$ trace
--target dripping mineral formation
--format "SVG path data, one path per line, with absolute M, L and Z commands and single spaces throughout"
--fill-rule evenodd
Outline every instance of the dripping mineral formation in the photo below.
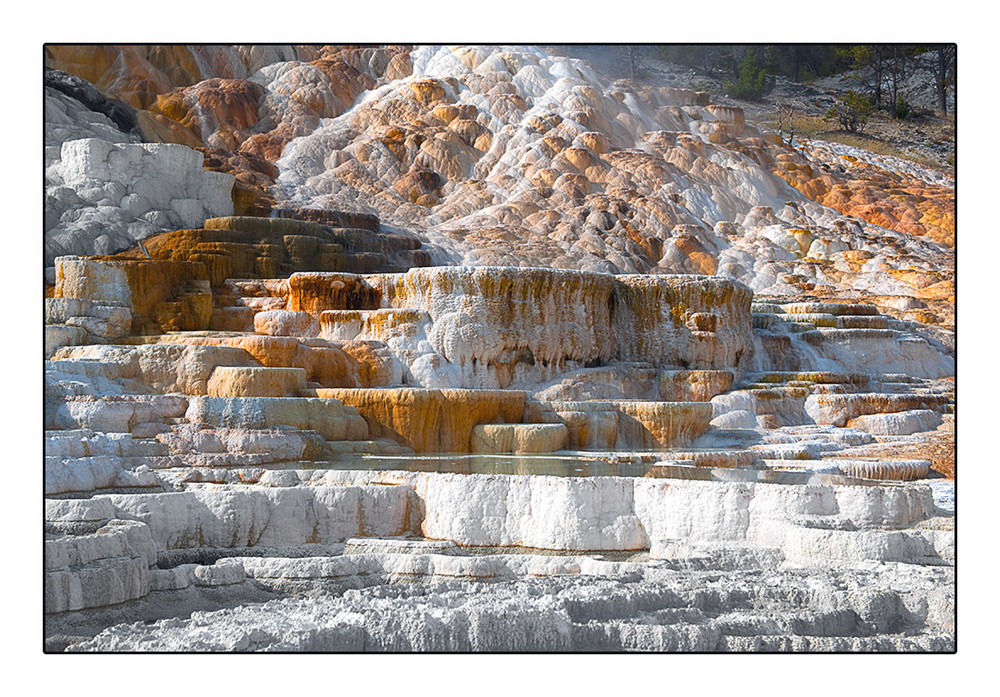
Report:
M 583 62 L 535 47 L 49 46 L 45 74 L 45 637 L 47 651 L 950 651 L 954 650 L 954 182 L 908 162 L 817 141 L 793 146 L 704 91 L 608 79 Z

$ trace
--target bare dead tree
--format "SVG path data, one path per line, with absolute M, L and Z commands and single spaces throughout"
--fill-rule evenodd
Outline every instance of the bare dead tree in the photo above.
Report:
M 785 104 L 777 103 L 777 115 L 779 136 L 790 146 L 793 146 L 795 132 L 794 119 L 795 107 L 793 103 Z M 787 130 L 788 136 L 786 141 L 785 134 Z
M 802 115 L 807 114 L 807 109 L 801 101 L 795 100 L 785 103 L 776 103 L 779 135 L 788 146 L 794 147 L 796 132 L 795 116 L 797 112 Z
M 956 86 L 956 62 L 957 46 L 953 44 L 938 44 L 928 51 L 919 55 L 919 67 L 930 75 L 935 93 L 937 113 L 942 116 L 947 115 L 947 102 L 948 90 Z
M 627 47 L 627 53 L 629 76 L 632 79 L 638 79 L 638 69 L 635 46 L 629 44 Z
M 642 78 L 643 72 L 643 60 L 648 48 L 640 45 L 629 44 L 625 44 L 614 47 L 612 55 L 614 56 L 616 66 L 621 72 L 626 77 L 633 80 L 638 80 Z
M 902 46 L 893 44 L 889 48 L 889 53 L 887 61 L 887 76 L 889 91 L 888 113 L 894 118 L 900 117 L 897 108 L 899 102 L 900 88 L 911 74 L 915 49 L 909 46 Z
M 863 91 L 871 95 L 876 109 L 882 108 L 883 90 L 886 80 L 889 46 L 873 43 L 872 45 L 854 45 L 851 50 L 855 71 L 850 77 L 859 83 Z

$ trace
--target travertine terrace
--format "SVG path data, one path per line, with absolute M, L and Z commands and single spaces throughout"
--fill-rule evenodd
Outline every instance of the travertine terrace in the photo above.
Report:
M 705 92 L 609 80 L 584 63 L 537 47 L 46 46 L 44 597 L 46 651 L 954 651 L 954 181 L 915 165 L 820 143 L 794 147 Z

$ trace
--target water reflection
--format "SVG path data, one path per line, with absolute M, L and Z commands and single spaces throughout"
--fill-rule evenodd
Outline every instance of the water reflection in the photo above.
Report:
M 751 466 L 730 468 L 700 467 L 683 460 L 659 460 L 638 455 L 630 458 L 620 453 L 606 457 L 571 455 L 408 455 L 398 456 L 353 454 L 340 456 L 328 462 L 299 463 L 299 467 L 307 469 L 354 470 L 379 470 L 468 474 L 539 475 L 574 477 L 614 476 L 733 482 L 751 482 L 796 485 L 833 485 L 890 486 L 894 483 L 807 470 L 777 470 Z
M 343 470 L 393 470 L 463 474 L 494 474 L 568 476 L 573 477 L 612 476 L 642 477 L 646 475 L 653 466 L 653 462 L 632 461 L 612 462 L 602 458 L 562 456 L 484 455 L 398 456 L 366 455 L 345 455 L 331 461 L 308 463 L 309 468 Z
M 781 470 L 754 468 L 713 468 L 674 464 L 660 464 L 651 467 L 648 476 L 661 478 L 709 481 L 748 482 L 794 485 L 819 485 L 888 486 L 896 483 L 877 480 L 863 479 L 844 475 L 806 470 Z

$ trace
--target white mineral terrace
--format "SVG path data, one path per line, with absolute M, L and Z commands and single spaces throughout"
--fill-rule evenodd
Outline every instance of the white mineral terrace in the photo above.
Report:
M 347 651 L 951 652 L 955 650 L 955 488 L 954 179 L 851 147 L 790 143 L 704 91 L 605 77 L 585 62 L 534 46 L 320 47 L 316 46 L 64 47 L 47 45 L 45 138 L 44 627 L 46 652 Z
M 788 348 L 775 355 L 754 355 L 762 332 L 781 332 L 781 322 L 752 329 L 750 291 L 733 281 L 687 276 L 611 276 L 589 272 L 444 267 L 388 275 L 298 274 L 262 289 L 283 306 L 259 302 L 246 331 L 172 332 L 154 336 L 128 334 L 130 313 L 137 311 L 129 279 L 110 262 L 58 259 L 60 297 L 46 302 L 51 326 L 81 327 L 81 345 L 51 345 L 46 365 L 46 621 L 48 646 L 68 650 L 950 650 L 953 639 L 953 565 L 955 544 L 950 481 L 936 479 L 929 460 L 886 458 L 886 446 L 921 443 L 928 433 L 954 424 L 950 381 L 936 379 L 950 359 L 932 344 L 901 328 L 862 339 L 872 345 L 923 341 L 924 377 L 895 373 L 900 368 L 891 347 L 860 373 L 836 369 L 839 348 L 826 353 L 825 370 L 780 371 Z M 828 316 L 881 317 L 874 306 L 754 308 L 829 327 Z M 80 320 L 104 319 L 94 308 L 122 308 L 116 339 Z M 714 589 L 710 604 L 693 606 L 695 589 Z M 153 634 L 120 623 L 155 621 Z M 879 608 L 864 589 L 877 584 Z M 370 612 L 350 610 L 356 601 L 371 604 Z

